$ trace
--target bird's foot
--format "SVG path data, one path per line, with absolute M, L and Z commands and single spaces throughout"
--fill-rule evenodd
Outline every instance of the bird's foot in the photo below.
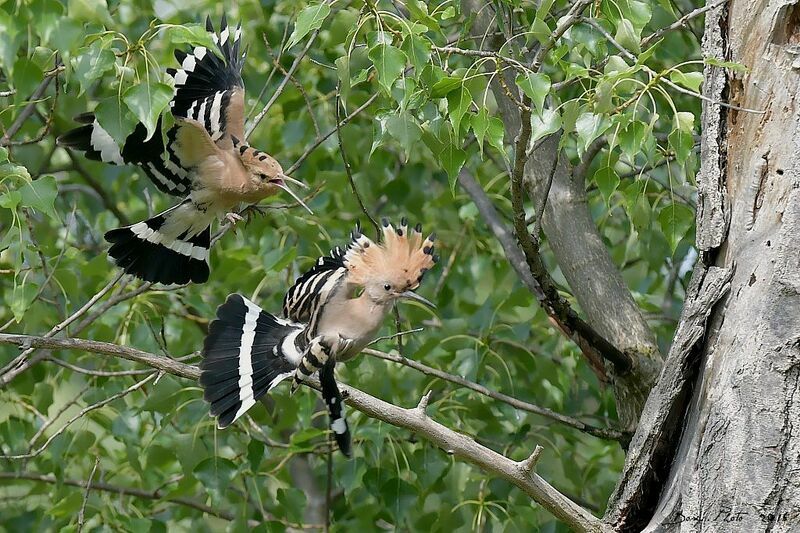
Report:
M 242 213 L 247 219 L 248 224 L 255 216 L 266 216 L 269 209 L 267 206 L 253 204 L 246 207 L 242 212 Z
M 225 218 L 229 221 L 232 226 L 235 226 L 237 222 L 243 220 L 243 217 L 237 213 L 233 212 L 230 212 L 226 213 Z

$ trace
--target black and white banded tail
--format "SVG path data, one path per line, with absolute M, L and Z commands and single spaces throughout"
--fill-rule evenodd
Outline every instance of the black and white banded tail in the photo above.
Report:
M 284 379 L 292 376 L 301 356 L 301 348 L 297 345 L 301 340 L 302 325 L 280 319 L 266 312 L 246 298 L 238 294 L 231 294 L 217 310 L 217 319 L 211 322 L 204 344 L 200 383 L 204 390 L 204 399 L 211 404 L 210 414 L 218 418 L 218 427 L 227 427 L 254 405 L 258 399 Z
M 194 208 L 190 201 L 186 201 L 147 220 L 109 231 L 105 235 L 105 239 L 112 244 L 108 252 L 118 266 L 126 272 L 146 281 L 168 284 L 203 283 L 208 280 L 209 274 L 208 256 L 211 243 L 209 225 L 197 232 L 193 232 L 189 229 L 174 229 L 184 227 L 177 224 L 175 219 L 193 217 Z
M 231 294 L 217 310 L 216 319 L 211 322 L 204 344 L 200 383 L 204 390 L 204 399 L 210 403 L 210 414 L 218 418 L 218 426 L 225 429 L 255 404 L 257 400 L 285 379 L 292 377 L 306 353 L 305 326 L 300 324 L 276 317 L 239 294 Z M 330 416 L 330 426 L 340 449 L 346 456 L 350 457 L 350 433 L 344 417 L 343 399 L 334 378 L 334 358 L 329 358 L 319 371 L 323 399 Z

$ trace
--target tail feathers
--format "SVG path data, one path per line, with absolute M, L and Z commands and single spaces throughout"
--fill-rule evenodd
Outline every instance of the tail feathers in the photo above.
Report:
M 105 233 L 105 239 L 112 244 L 108 252 L 118 266 L 126 272 L 146 281 L 168 284 L 203 283 L 208 280 L 209 274 L 208 260 L 210 245 L 210 226 L 190 237 L 186 232 L 176 237 L 170 237 L 168 233 L 160 231 L 175 207 L 156 216 L 130 226 L 115 229 Z
M 320 370 L 319 373 L 322 391 L 322 397 L 329 411 L 330 427 L 333 432 L 334 437 L 341 452 L 347 457 L 351 457 L 351 436 L 347 422 L 345 418 L 343 399 L 335 380 L 334 371 L 335 360 L 329 359 Z
M 210 414 L 218 418 L 219 428 L 227 427 L 254 405 L 256 401 L 283 380 L 291 376 L 299 360 L 301 351 L 295 342 L 300 342 L 302 326 L 278 318 L 264 311 L 251 301 L 238 294 L 231 294 L 223 305 L 217 309 L 217 318 L 209 325 L 209 332 L 204 343 L 200 382 L 204 390 L 204 398 L 210 404 Z

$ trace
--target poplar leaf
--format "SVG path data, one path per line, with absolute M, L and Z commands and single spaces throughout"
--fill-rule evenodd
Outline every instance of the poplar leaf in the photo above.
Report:
M 300 13 L 297 18 L 294 29 L 287 43 L 287 48 L 290 48 L 302 40 L 308 34 L 312 31 L 319 29 L 322 25 L 324 21 L 330 13 L 330 6 L 326 3 L 322 3 L 305 7 Z

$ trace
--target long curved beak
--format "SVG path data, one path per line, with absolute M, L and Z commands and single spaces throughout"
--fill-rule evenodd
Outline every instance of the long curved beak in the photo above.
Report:
M 287 181 L 293 184 L 305 189 L 309 189 L 308 185 L 302 182 L 284 174 L 281 174 L 280 177 L 285 181 Z
M 297 180 L 284 175 L 280 175 L 278 180 L 271 181 L 273 184 L 286 192 L 311 214 L 313 215 L 313 212 L 298 195 L 289 188 L 285 181 L 290 181 L 293 183 L 301 185 L 307 188 L 308 187 Z
M 436 305 L 431 302 L 425 298 L 419 295 L 412 291 L 405 291 L 399 295 L 400 298 L 417 301 L 431 308 L 432 309 L 436 309 Z

